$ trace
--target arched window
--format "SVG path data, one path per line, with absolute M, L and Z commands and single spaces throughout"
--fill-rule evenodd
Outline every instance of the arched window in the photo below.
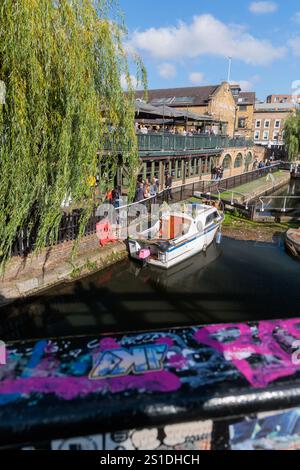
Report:
M 240 168 L 242 166 L 243 162 L 243 158 L 242 154 L 239 153 L 236 158 L 235 160 L 234 167 L 235 168 Z
M 227 154 L 224 158 L 223 163 L 223 168 L 226 169 L 230 169 L 232 165 L 232 159 L 231 155 Z
M 252 162 L 253 158 L 252 153 L 250 152 L 248 152 L 246 156 L 245 162 L 246 164 L 250 164 Z
M 253 158 L 252 154 L 253 153 L 249 152 L 246 154 L 245 161 L 245 170 L 246 172 L 250 171 L 250 166 L 252 162 Z

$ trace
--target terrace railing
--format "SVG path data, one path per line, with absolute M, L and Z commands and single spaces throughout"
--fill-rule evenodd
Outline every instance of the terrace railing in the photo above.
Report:
M 186 136 L 175 134 L 175 135 L 168 133 L 150 133 L 146 134 L 137 134 L 139 152 L 152 152 L 189 151 L 212 149 L 236 148 L 249 147 L 253 146 L 253 141 L 240 138 L 235 138 L 231 139 L 227 136 L 221 135 L 200 135 Z M 113 146 L 112 146 L 109 139 L 107 139 L 104 145 L 104 150 L 110 151 Z

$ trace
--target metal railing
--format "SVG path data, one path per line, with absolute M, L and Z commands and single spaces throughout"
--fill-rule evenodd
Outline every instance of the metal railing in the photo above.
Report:
M 164 133 L 150 133 L 146 134 L 137 134 L 138 148 L 140 152 L 148 152 L 175 151 L 188 150 L 192 151 L 210 149 L 239 148 L 249 147 L 253 146 L 253 141 L 240 138 L 234 138 L 232 139 L 227 136 L 221 135 L 201 135 L 185 136 L 176 134 Z M 113 140 L 107 138 L 104 144 L 104 150 L 108 151 L 115 147 L 113 145 Z
M 286 213 L 292 211 L 296 211 L 300 214 L 300 196 L 284 195 L 286 196 L 265 196 L 259 197 L 259 201 L 256 205 L 256 210 L 263 213 L 268 212 L 277 212 Z M 275 203 L 276 205 L 272 204 Z
M 126 210 L 125 219 L 130 223 L 136 216 L 135 207 L 139 210 L 141 204 L 145 207 L 149 214 L 153 204 L 172 203 L 180 202 L 188 199 L 194 196 L 195 192 L 206 194 L 217 194 L 221 187 L 223 192 L 225 191 L 254 180 L 278 169 L 280 162 L 271 166 L 221 180 L 201 180 L 175 187 L 170 190 L 166 189 L 162 191 L 155 196 L 126 206 L 119 207 L 116 212 L 120 214 Z M 69 214 L 63 214 L 59 229 L 56 245 L 69 241 L 73 241 L 78 237 L 81 213 L 80 208 Z M 34 231 L 29 231 L 26 226 L 20 233 L 19 236 L 13 245 L 13 255 L 18 256 L 25 256 L 34 250 L 36 236 Z M 96 233 L 96 225 L 102 218 L 97 212 L 96 207 L 85 229 L 85 236 L 91 235 Z

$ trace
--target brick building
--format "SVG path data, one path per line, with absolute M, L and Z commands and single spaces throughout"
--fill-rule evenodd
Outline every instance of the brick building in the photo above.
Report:
M 151 105 L 158 106 L 163 106 L 163 105 L 181 110 L 182 109 L 191 111 L 199 114 L 208 116 L 212 118 L 217 122 L 222 124 L 221 132 L 233 138 L 235 127 L 236 104 L 231 91 L 230 86 L 227 82 L 222 82 L 221 84 L 209 86 L 150 90 L 148 92 L 148 101 Z M 136 97 L 142 99 L 144 95 L 144 91 L 136 92 Z
M 266 100 L 267 103 L 290 103 L 299 104 L 300 102 L 300 95 L 282 94 L 271 94 L 273 95 L 269 95 Z
M 266 146 L 270 148 L 273 147 L 284 147 L 284 128 L 286 119 L 292 114 L 296 113 L 296 105 L 293 103 L 283 102 L 285 103 L 256 103 L 255 108 L 253 121 L 254 127 L 254 143 Z
M 235 133 L 235 136 L 242 137 L 249 139 L 253 139 L 253 120 L 256 98 L 255 92 L 242 92 L 240 86 L 236 84 L 231 85 L 231 89 L 236 105 Z

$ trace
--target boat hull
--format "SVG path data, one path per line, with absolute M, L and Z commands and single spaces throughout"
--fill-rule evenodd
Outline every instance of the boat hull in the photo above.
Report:
M 163 254 L 164 259 L 155 259 L 151 257 L 145 260 L 139 259 L 138 252 L 141 247 L 137 242 L 131 241 L 132 246 L 130 249 L 131 257 L 144 265 L 147 264 L 162 269 L 169 269 L 186 260 L 207 249 L 211 245 L 220 229 L 221 223 L 215 225 L 202 234 L 198 234 L 182 243 L 178 246 L 173 246 Z M 135 249 L 134 244 L 136 244 Z
M 186 243 L 181 247 L 177 247 L 168 252 L 166 262 L 150 259 L 147 261 L 149 265 L 155 266 L 164 269 L 169 269 L 182 262 L 192 257 L 201 252 L 206 250 L 212 243 L 219 229 L 219 225 L 214 228 L 207 234 L 203 234 L 199 236 L 194 240 L 190 241 Z
M 300 230 L 289 230 L 286 234 L 285 238 L 285 242 L 287 250 L 295 257 L 300 260 Z

